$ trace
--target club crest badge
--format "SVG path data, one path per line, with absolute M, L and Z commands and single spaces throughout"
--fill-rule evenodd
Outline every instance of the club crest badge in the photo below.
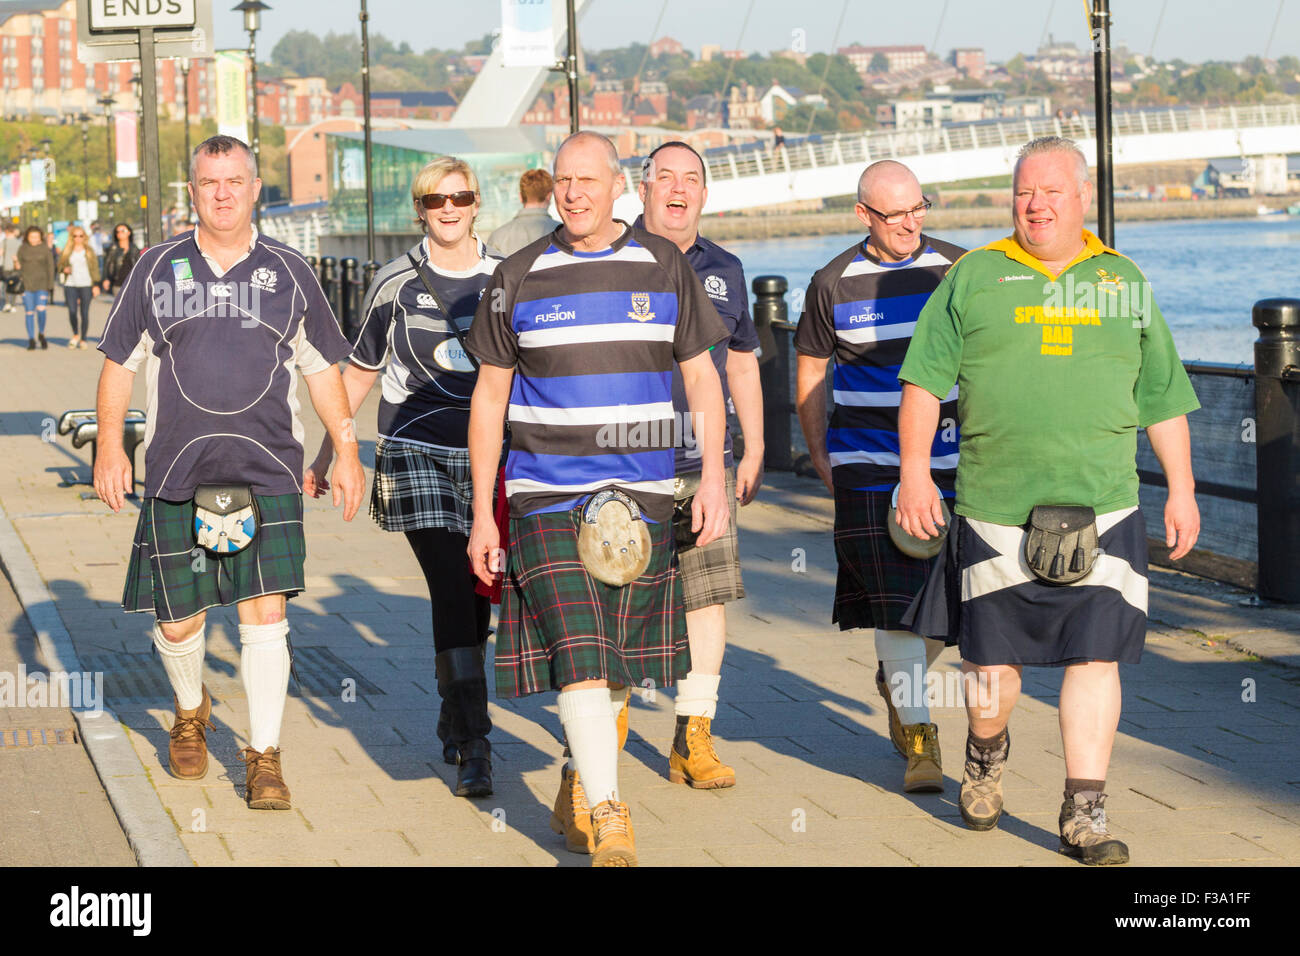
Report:
M 651 301 L 649 293 L 631 293 L 632 311 L 627 313 L 628 317 L 641 323 L 655 319 L 655 313 L 650 310 Z

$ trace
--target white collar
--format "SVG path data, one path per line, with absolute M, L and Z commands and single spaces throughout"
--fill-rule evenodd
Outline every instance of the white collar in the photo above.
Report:
M 215 260 L 203 250 L 199 244 L 199 231 L 197 226 L 193 233 L 193 240 L 200 253 L 206 261 L 215 276 L 222 277 L 229 269 L 222 270 Z M 248 249 L 230 267 L 237 265 L 249 256 L 255 248 L 259 235 L 256 225 L 250 224 L 251 232 L 251 237 Z

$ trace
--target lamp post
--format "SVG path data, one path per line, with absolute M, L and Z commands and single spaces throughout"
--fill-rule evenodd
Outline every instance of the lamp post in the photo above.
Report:
M 270 9 L 269 5 L 259 0 L 242 0 L 233 10 L 242 12 L 244 16 L 244 28 L 249 35 L 250 78 L 252 90 L 252 141 L 250 145 L 256 162 L 260 162 L 260 138 L 255 35 L 260 26 L 260 15 L 261 11 Z M 254 206 L 255 222 L 260 228 L 260 199 Z
M 191 159 L 189 90 L 189 79 L 191 64 L 189 58 L 182 57 L 179 62 L 183 80 L 183 115 L 184 137 L 184 158 L 185 174 L 188 178 L 188 170 Z
M 83 182 L 82 199 L 88 202 L 90 201 L 89 188 L 88 149 L 90 115 L 83 112 L 78 117 L 80 124 L 83 149 Z M 85 223 L 86 227 L 90 225 Z
M 367 260 L 365 266 L 365 283 L 368 289 L 377 267 L 375 260 L 375 239 L 373 205 L 372 152 L 372 139 L 368 42 L 368 12 L 366 0 L 361 0 L 360 22 L 361 26 L 363 121 L 365 156 L 366 207 L 367 227 Z

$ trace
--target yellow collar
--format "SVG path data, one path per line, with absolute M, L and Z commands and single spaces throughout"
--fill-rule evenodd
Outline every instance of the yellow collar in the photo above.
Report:
M 1033 269 L 1053 280 L 1058 278 L 1058 274 L 1053 274 L 1043 263 L 1020 245 L 1013 234 L 1005 238 L 991 243 L 983 248 L 1002 252 L 1010 259 Z M 1085 229 L 1082 232 L 1084 247 L 1076 257 L 1062 269 L 1059 275 L 1062 275 L 1075 265 L 1089 258 L 1105 253 L 1119 254 L 1117 251 L 1105 245 L 1096 235 Z

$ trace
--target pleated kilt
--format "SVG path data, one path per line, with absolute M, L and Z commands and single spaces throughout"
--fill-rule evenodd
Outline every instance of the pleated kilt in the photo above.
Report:
M 252 543 L 236 554 L 217 556 L 195 545 L 193 500 L 175 502 L 146 497 L 142 502 L 125 583 L 122 605 L 127 612 L 153 612 L 161 622 L 181 621 L 213 606 L 232 605 L 261 595 L 283 593 L 290 598 L 304 589 L 305 543 L 301 494 L 256 497 L 261 522 Z
M 498 697 L 516 697 L 559 688 L 581 680 L 604 679 L 613 683 L 657 687 L 669 686 L 689 672 L 690 658 L 684 619 L 682 594 L 670 523 L 647 523 L 652 543 L 651 561 L 642 576 L 623 588 L 606 585 L 589 576 L 577 552 L 581 509 L 511 519 L 509 548 L 496 641 L 495 670 Z
M 735 467 L 725 469 L 725 492 L 729 505 L 729 520 L 726 532 L 719 538 L 703 547 L 695 547 L 679 552 L 678 561 L 686 612 L 741 599 L 745 594 L 739 560 L 738 543 L 736 485 Z
M 900 619 L 925 584 L 933 559 L 919 559 L 906 555 L 894 545 L 887 528 L 892 493 L 836 488 L 835 492 L 835 514 L 834 543 L 838 567 L 832 619 L 843 630 L 858 628 L 900 629 Z
M 384 530 L 400 532 L 430 528 L 445 528 L 469 537 L 472 525 L 472 488 L 468 449 L 439 448 L 381 437 L 377 440 L 375 456 L 376 465 L 369 514 Z
M 1026 529 L 955 516 L 948 542 L 922 592 L 902 620 L 903 626 L 928 637 L 956 638 L 963 660 L 982 665 L 1016 664 L 1054 667 L 1082 661 L 1139 662 L 1146 635 L 1148 596 L 1146 525 L 1138 509 L 1133 507 L 1097 516 L 1100 553 L 1090 574 L 1071 585 L 1050 585 L 1033 576 L 1023 555 Z

